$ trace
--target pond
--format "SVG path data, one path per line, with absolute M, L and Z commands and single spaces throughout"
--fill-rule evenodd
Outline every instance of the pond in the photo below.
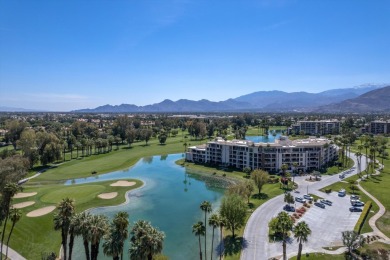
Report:
M 196 259 L 199 257 L 198 240 L 192 233 L 192 225 L 198 221 L 204 221 L 204 214 L 199 208 L 201 202 L 205 200 L 210 201 L 214 210 L 218 210 L 224 190 L 216 185 L 209 181 L 205 181 L 198 176 L 189 174 L 184 167 L 175 164 L 175 162 L 183 157 L 182 153 L 173 155 L 157 156 L 144 158 L 131 168 L 126 170 L 114 172 L 97 176 L 67 181 L 66 185 L 131 178 L 142 180 L 145 185 L 141 188 L 128 193 L 129 199 L 129 203 L 117 206 L 92 209 L 90 213 L 97 214 L 103 214 L 111 218 L 119 211 L 125 211 L 129 213 L 131 224 L 140 219 L 149 221 L 156 227 L 165 232 L 164 249 L 162 253 L 172 259 Z M 84 249 L 80 240 L 75 245 L 75 250 L 74 259 L 84 259 Z M 207 240 L 208 244 L 207 251 L 210 253 L 212 228 L 207 227 L 208 235 Z M 129 246 L 129 238 L 125 245 L 125 254 L 124 259 L 130 259 L 127 253 Z M 103 251 L 100 249 L 99 259 L 113 259 L 104 256 Z M 219 242 L 217 241 L 219 232 L 216 230 L 216 237 L 214 243 L 215 249 Z M 202 252 L 204 249 L 204 242 L 202 238 Z
M 276 139 L 279 139 L 282 134 L 283 133 L 279 130 L 275 130 L 277 131 L 269 131 L 269 133 L 268 135 L 258 136 L 246 136 L 246 140 L 249 140 L 254 142 L 257 143 L 263 142 L 264 143 L 274 143 Z

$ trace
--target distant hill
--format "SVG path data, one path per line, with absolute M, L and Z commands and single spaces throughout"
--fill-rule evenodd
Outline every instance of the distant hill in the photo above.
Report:
M 28 109 L 22 108 L 18 108 L 10 107 L 0 106 L 0 112 L 38 112 L 38 110 Z
M 167 99 L 162 102 L 150 105 L 143 106 L 139 106 L 126 104 L 122 104 L 118 106 L 106 105 L 98 107 L 94 109 L 83 109 L 74 111 L 74 112 L 87 113 L 89 112 L 94 113 L 108 113 L 141 112 L 207 112 L 211 111 L 224 112 L 222 111 L 231 112 L 245 109 L 249 110 L 255 108 L 248 103 L 240 102 L 230 99 L 225 101 L 215 102 L 203 99 L 204 100 L 195 101 L 182 99 L 175 101 Z
M 390 85 L 382 88 L 373 90 L 363 94 L 357 97 L 352 99 L 348 99 L 341 102 L 332 104 L 325 106 L 319 108 L 315 110 L 318 112 L 341 113 L 358 113 L 381 112 L 390 112 Z
M 235 100 L 243 102 L 247 102 L 256 107 L 266 111 L 309 111 L 317 107 L 357 97 L 362 94 L 377 88 L 382 87 L 377 85 L 363 85 L 355 88 L 335 89 L 324 91 L 319 93 L 297 92 L 288 93 L 281 91 L 261 91 L 238 97 Z
M 365 85 L 353 88 L 327 90 L 319 93 L 295 92 L 290 93 L 276 90 L 272 91 L 260 91 L 245 95 L 236 98 L 218 102 L 215 102 L 204 99 L 197 101 L 182 99 L 175 101 L 167 99 L 159 103 L 143 106 L 137 106 L 132 104 L 110 105 L 106 105 L 91 109 L 83 109 L 72 111 L 82 113 L 117 113 L 150 112 L 243 112 L 247 111 L 268 112 L 308 111 L 312 111 L 321 106 L 357 97 L 362 94 L 380 87 L 379 85 Z

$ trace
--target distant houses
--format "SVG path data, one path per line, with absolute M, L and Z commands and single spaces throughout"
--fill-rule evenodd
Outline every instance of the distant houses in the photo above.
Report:
M 319 169 L 324 165 L 335 160 L 338 155 L 338 148 L 327 139 L 323 138 L 313 138 L 298 140 L 290 140 L 286 137 L 282 137 L 273 143 L 256 143 L 246 140 L 237 140 L 227 141 L 219 137 L 214 140 L 210 141 L 203 145 L 189 147 L 186 153 L 186 160 L 192 162 L 210 164 L 221 166 L 232 167 L 242 169 L 248 167 L 252 169 L 262 169 L 271 172 L 279 172 L 283 164 L 287 165 L 289 171 L 294 170 L 300 170 L 306 172 Z

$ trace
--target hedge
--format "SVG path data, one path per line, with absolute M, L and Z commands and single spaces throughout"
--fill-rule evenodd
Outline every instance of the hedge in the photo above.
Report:
M 372 206 L 372 201 L 367 201 L 363 209 L 359 219 L 358 220 L 355 226 L 354 231 L 359 234 L 360 234 L 362 228 L 370 210 Z

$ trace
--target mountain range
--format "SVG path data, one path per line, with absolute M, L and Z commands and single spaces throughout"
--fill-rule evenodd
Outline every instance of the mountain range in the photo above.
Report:
M 343 112 L 345 106 L 347 112 L 358 112 L 353 109 L 363 99 L 355 99 L 384 87 L 384 85 L 372 85 L 368 84 L 357 87 L 340 89 L 332 89 L 318 93 L 298 92 L 270 91 L 260 91 L 223 101 L 215 102 L 204 99 L 197 101 L 182 99 L 175 101 L 167 99 L 159 103 L 143 106 L 137 106 L 132 104 L 110 105 L 106 105 L 91 109 L 83 109 L 71 111 L 81 113 L 121 113 L 144 112 L 294 112 L 328 112 L 332 113 L 337 112 Z M 371 112 L 371 107 L 367 105 L 361 105 L 359 112 Z M 386 111 L 386 109 L 380 109 L 372 110 L 373 111 Z M 375 102 L 371 97 L 371 103 Z M 351 106 L 350 111 L 346 108 Z M 349 102 L 347 106 L 344 102 Z M 388 96 L 390 100 L 390 91 Z
M 335 103 L 327 106 L 323 106 L 317 109 L 316 108 L 316 112 L 321 112 L 336 113 L 340 111 L 344 113 L 365 113 L 369 112 L 378 113 L 385 113 L 390 112 L 390 85 L 382 88 L 376 89 L 363 94 L 355 98 L 345 100 L 338 103 Z

